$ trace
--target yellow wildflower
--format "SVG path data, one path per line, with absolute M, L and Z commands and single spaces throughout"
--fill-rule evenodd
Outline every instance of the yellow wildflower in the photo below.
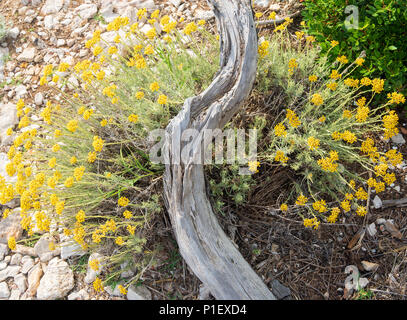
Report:
M 93 163 L 96 159 L 97 155 L 96 156 L 96 152 L 89 152 L 88 155 L 87 160 L 89 163 Z
M 128 210 L 126 210 L 123 212 L 123 216 L 127 219 L 130 219 L 132 216 L 132 212 Z
M 115 239 L 115 243 L 119 245 L 123 245 L 124 243 L 124 241 L 122 237 L 120 236 Z
M 118 285 L 119 292 L 123 295 L 126 295 L 127 293 L 127 289 L 121 285 Z
M 285 156 L 284 152 L 280 150 L 279 149 L 276 153 L 276 155 L 274 159 L 275 161 L 279 161 L 283 163 L 285 163 L 290 159 L 286 156 Z
M 16 248 L 16 241 L 14 236 L 12 236 L 8 238 L 8 246 L 11 250 L 15 250 Z
M 120 197 L 118 200 L 118 205 L 124 207 L 128 205 L 130 201 L 129 200 L 128 198 L 124 197 Z
M 295 203 L 297 205 L 305 205 L 307 203 L 308 199 L 308 198 L 303 195 L 300 195 L 297 199 Z
M 102 281 L 97 277 L 94 281 L 93 284 L 94 290 L 97 292 L 101 292 L 105 289 L 103 289 Z
M 274 134 L 278 137 L 282 136 L 286 136 L 287 134 L 286 129 L 282 122 L 281 122 L 275 126 L 274 129 Z
M 313 150 L 318 148 L 320 143 L 320 140 L 315 138 L 316 137 L 310 137 L 307 139 L 307 143 L 308 145 L 310 150 Z
M 376 93 L 381 93 L 379 92 L 383 91 L 384 84 L 384 80 L 379 78 L 376 78 L 372 80 L 372 90 Z
M 128 121 L 133 123 L 137 123 L 138 121 L 138 115 L 132 114 L 128 116 Z
M 67 125 L 67 129 L 71 132 L 72 132 L 72 133 L 76 131 L 78 127 L 78 120 L 70 120 Z
M 250 171 L 254 173 L 256 173 L 260 171 L 257 169 L 260 165 L 260 162 L 256 161 L 250 161 L 248 162 L 249 170 Z
M 349 63 L 348 62 L 348 60 L 346 56 L 343 55 L 337 58 L 338 63 L 339 62 L 343 64 Z
M 323 104 L 324 101 L 321 95 L 319 94 L 314 94 L 311 99 L 311 101 L 315 106 L 319 106 Z
M 159 95 L 158 100 L 157 99 L 158 104 L 163 105 L 167 103 L 167 99 L 168 99 L 166 95 L 161 95 L 163 94 Z

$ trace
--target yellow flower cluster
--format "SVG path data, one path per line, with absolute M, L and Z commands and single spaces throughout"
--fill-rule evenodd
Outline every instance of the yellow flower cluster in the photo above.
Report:
M 315 137 L 310 136 L 307 140 L 307 143 L 309 147 L 310 150 L 313 150 L 318 148 L 320 143 L 320 140 L 315 138 Z
M 190 35 L 193 32 L 197 31 L 197 26 L 194 22 L 190 22 L 192 23 L 187 24 L 185 28 L 184 27 L 184 32 L 186 35 Z
M 394 166 L 401 164 L 403 160 L 403 155 L 396 150 L 394 149 L 389 149 L 385 154 L 391 164 Z
M 259 172 L 258 167 L 260 166 L 260 162 L 256 161 L 249 161 L 248 163 L 249 171 L 254 172 L 252 173 L 256 173 Z
M 308 199 L 308 198 L 303 195 L 300 195 L 297 199 L 295 203 L 297 205 L 305 205 L 307 203 Z
M 67 124 L 66 129 L 67 127 L 67 130 L 73 133 L 77 130 L 78 126 L 78 120 L 70 120 Z
M 367 200 L 368 195 L 366 191 L 361 187 L 356 191 L 355 196 L 356 198 L 360 200 Z
M 284 204 L 281 204 L 280 209 L 282 211 L 288 211 L 288 205 L 286 203 L 282 203 Z
M 385 190 L 385 186 L 384 182 L 377 180 L 373 178 L 369 178 L 367 182 L 368 186 L 374 188 L 375 188 L 376 193 L 379 193 L 384 191 Z
M 397 135 L 399 131 L 397 127 L 399 118 L 398 117 L 394 110 L 391 110 L 387 116 L 386 114 L 383 118 L 384 134 L 385 139 L 389 139 L 395 135 Z
M 128 17 L 124 17 L 118 16 L 120 17 L 117 17 L 111 22 L 107 25 L 106 30 L 109 31 L 118 31 L 120 28 L 129 24 L 129 19 Z M 147 11 L 140 11 L 145 13 Z M 137 14 L 139 15 L 140 10 Z M 139 17 L 140 19 L 140 16 Z
M 74 170 L 74 176 L 76 180 L 76 181 L 80 181 L 81 180 L 83 176 L 85 171 L 85 167 L 83 166 L 79 166 L 81 167 L 76 167 Z
M 101 279 L 97 277 L 94 281 L 93 284 L 94 290 L 97 292 L 101 292 L 105 289 L 103 289 L 103 285 Z
M 89 261 L 89 265 L 92 270 L 97 271 L 100 269 L 100 263 L 98 259 L 94 258 Z
M 339 160 L 338 153 L 335 151 L 331 151 L 330 153 L 330 157 L 322 158 L 317 161 L 318 165 L 325 171 L 332 172 L 336 172 L 338 167 L 338 163 L 334 162 Z
M 363 86 L 370 86 L 372 83 L 373 82 L 369 79 L 370 78 L 364 77 L 360 80 L 360 84 Z
M 282 31 L 286 29 L 287 28 L 289 24 L 293 22 L 293 19 L 292 19 L 288 17 L 287 17 L 283 23 L 278 26 L 274 28 L 274 32 Z
M 341 63 L 341 64 L 345 64 L 349 62 L 347 61 L 349 61 L 345 55 L 341 55 L 343 56 L 339 56 L 337 59 L 337 61 Z
M 341 210 L 337 207 L 335 207 L 331 209 L 331 213 L 329 217 L 327 219 L 328 222 L 331 223 L 335 223 L 337 221 L 340 211 Z
M 327 211 L 328 210 L 326 206 L 326 201 L 324 200 L 320 200 L 313 203 L 313 209 L 321 213 L 323 213 Z
M 118 205 L 122 207 L 124 207 L 128 205 L 129 203 L 129 199 L 125 197 L 120 197 L 118 200 Z
M 84 211 L 82 210 L 78 211 L 78 212 L 75 217 L 77 222 L 79 223 L 83 223 L 85 221 L 86 215 Z
M 317 93 L 315 95 L 314 93 L 311 99 L 311 102 L 316 106 L 320 106 L 322 105 L 324 101 L 321 95 Z
M 301 120 L 300 122 L 299 118 L 293 110 L 289 109 L 287 109 L 286 117 L 289 121 L 289 124 L 294 128 L 298 127 L 301 123 Z
M 338 41 L 334 40 L 333 39 L 330 43 L 332 48 L 333 47 L 334 47 L 338 45 L 340 43 Z
M 360 149 L 362 152 L 368 154 L 368 156 L 373 160 L 371 161 L 376 161 L 376 159 L 378 156 L 377 147 L 374 146 L 374 140 L 370 138 L 367 138 L 367 139 L 363 141 L 361 146 Z
M 285 156 L 284 152 L 280 150 L 279 149 L 276 153 L 274 160 L 277 161 L 284 163 L 285 163 L 290 159 L 286 156 Z
M 349 200 L 343 200 L 341 203 L 341 205 L 342 209 L 346 212 L 350 211 L 351 207 Z
M 384 80 L 379 78 L 375 78 L 374 80 L 373 78 L 371 85 L 372 85 L 372 89 L 375 93 L 379 93 L 383 91 L 384 87 Z
M 14 236 L 10 236 L 8 239 L 8 246 L 11 250 L 15 250 L 16 248 L 16 241 Z
M 365 59 L 361 58 L 357 58 L 355 61 L 355 62 L 358 66 L 362 66 L 365 61 Z
M 160 94 L 157 100 L 157 103 L 161 105 L 162 105 L 166 104 L 168 99 L 166 95 Z
M 338 85 L 339 84 L 335 82 L 331 82 L 327 84 L 327 88 L 328 88 L 333 91 L 335 91 L 337 89 Z
M 343 140 L 351 144 L 352 144 L 357 141 L 357 138 L 355 134 L 348 130 L 345 130 L 344 132 L 340 134 L 342 140 Z
M 298 39 L 301 40 L 303 37 L 305 33 L 300 31 L 296 31 L 295 33 Z
M 331 71 L 330 78 L 336 80 L 341 78 L 343 76 L 338 72 L 339 71 L 335 69 Z
M 357 207 L 356 212 L 358 216 L 362 216 L 362 217 L 366 215 L 367 212 L 366 207 L 358 206 L 358 209 Z
M 357 88 L 359 85 L 360 81 L 361 80 L 357 79 L 348 78 L 344 80 L 344 84 L 350 87 L 352 87 Z
M 128 116 L 128 121 L 133 123 L 137 123 L 138 121 L 138 115 L 132 114 Z
M 263 41 L 263 43 L 262 41 L 258 47 L 258 53 L 260 57 L 265 57 L 267 55 L 268 51 L 268 50 L 270 43 L 269 41 Z
M 298 67 L 298 61 L 297 63 L 296 59 L 292 58 L 291 60 L 290 58 L 288 65 L 289 69 L 288 70 L 290 75 L 292 75 L 294 73 L 294 69 Z
M 92 145 L 94 148 L 95 152 L 101 152 L 104 144 L 104 140 L 97 136 L 94 136 Z
M 274 127 L 274 132 L 275 136 L 279 137 L 284 136 L 288 135 L 287 134 L 286 129 L 282 122 L 281 122 Z
M 395 92 L 391 93 L 388 93 L 387 98 L 388 96 L 389 102 L 389 103 L 394 104 L 406 103 L 405 102 L 405 98 L 403 94 Z
M 310 228 L 314 228 L 316 230 L 319 228 L 320 222 L 315 216 L 314 218 L 308 219 L 304 219 L 304 221 L 303 222 L 305 227 Z

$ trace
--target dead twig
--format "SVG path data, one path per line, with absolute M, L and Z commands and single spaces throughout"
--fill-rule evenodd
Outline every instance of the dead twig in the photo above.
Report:
M 276 26 L 285 22 L 287 18 L 292 18 L 300 15 L 301 11 L 298 11 L 294 13 L 289 15 L 284 18 L 283 18 L 272 20 L 257 21 L 256 24 L 256 26 L 264 26 L 274 24 L 272 25 Z

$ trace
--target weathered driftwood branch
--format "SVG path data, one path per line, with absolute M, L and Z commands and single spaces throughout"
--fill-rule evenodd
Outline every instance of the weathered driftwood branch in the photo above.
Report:
M 407 198 L 401 198 L 403 199 L 389 200 L 383 200 L 382 202 L 382 206 L 383 208 L 394 207 L 392 206 L 398 207 L 402 207 L 407 206 Z
M 257 60 L 257 36 L 251 8 L 249 0 L 208 0 L 215 14 L 221 44 L 220 61 L 220 69 L 210 86 L 198 96 L 188 98 L 179 114 L 167 126 L 163 153 L 166 166 L 164 178 L 164 197 L 181 254 L 189 266 L 216 299 L 275 299 L 275 297 L 251 267 L 243 258 L 235 246 L 222 230 L 213 212 L 206 190 L 203 166 L 199 160 L 208 144 L 203 138 L 204 130 L 222 128 L 238 110 L 244 100 L 249 94 L 255 79 Z M 198 133 L 187 143 L 193 146 L 182 162 L 181 158 L 186 142 L 181 142 L 181 137 L 189 129 L 195 129 Z

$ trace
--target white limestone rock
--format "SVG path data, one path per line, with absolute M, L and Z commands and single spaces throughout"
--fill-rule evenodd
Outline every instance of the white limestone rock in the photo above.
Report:
M 27 48 L 23 50 L 21 54 L 18 56 L 17 56 L 16 60 L 20 62 L 31 62 L 33 61 L 36 54 L 36 48 L 34 47 L 27 47 Z
M 128 300 L 151 300 L 152 298 L 151 293 L 146 287 L 142 285 L 140 286 L 135 286 L 133 285 L 128 288 L 127 297 Z
M 375 209 L 378 209 L 382 207 L 382 200 L 380 199 L 378 195 L 377 194 L 373 200 L 373 204 Z
M 62 8 L 64 4 L 64 0 L 46 0 L 46 1 L 41 10 L 41 13 L 45 15 L 59 12 Z
M 39 285 L 37 289 L 37 298 L 45 300 L 52 300 L 64 298 L 74 287 L 74 277 L 73 272 L 67 263 L 59 258 L 55 256 L 49 263 L 43 276 L 40 281 Z

